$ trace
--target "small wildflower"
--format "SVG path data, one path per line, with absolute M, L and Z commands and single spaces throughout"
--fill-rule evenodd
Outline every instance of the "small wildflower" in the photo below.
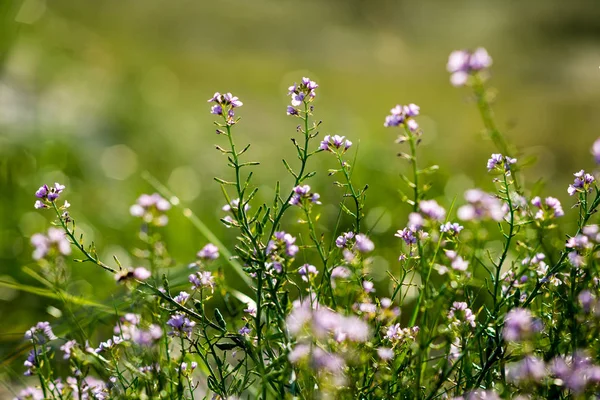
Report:
M 173 298 L 174 301 L 181 305 L 183 305 L 186 303 L 190 296 L 187 292 L 183 291 L 181 291 L 178 295 Z
M 553 197 L 546 197 L 543 203 L 540 197 L 536 196 L 531 200 L 531 204 L 539 208 L 535 215 L 535 219 L 542 220 L 549 218 L 555 218 L 564 216 L 564 212 L 561 204 L 559 200 Z
M 440 228 L 440 232 L 443 233 L 448 233 L 454 235 L 458 235 L 464 228 L 463 226 L 458 223 L 454 223 L 448 222 L 446 223 L 441 225 Z
M 488 160 L 487 165 L 488 172 L 493 170 L 497 168 L 503 168 L 503 170 L 507 172 L 510 171 L 510 165 L 514 164 L 518 161 L 514 158 L 511 158 L 507 156 L 503 156 L 502 154 L 492 154 L 491 158 Z
M 180 336 L 189 337 L 192 333 L 193 327 L 197 324 L 193 321 L 190 321 L 185 315 L 180 313 L 176 313 L 165 323 L 173 329 L 168 333 L 170 337 L 171 336 Z
M 366 253 L 370 252 L 374 250 L 374 244 L 366 235 L 362 234 L 358 234 L 355 238 L 356 249 L 360 252 L 362 253 Z
M 347 246 L 348 240 L 350 240 L 354 238 L 354 233 L 352 232 L 347 232 L 337 237 L 335 243 L 338 248 L 343 248 Z
M 425 215 L 431 219 L 439 221 L 444 219 L 446 214 L 446 210 L 442 207 L 434 200 L 424 200 L 419 202 L 419 210 Z
M 157 193 L 151 194 L 153 195 L 142 194 L 137 200 L 135 204 L 130 207 L 130 214 L 133 216 L 142 218 L 145 223 L 151 224 L 157 226 L 165 226 L 168 222 L 168 217 L 163 213 L 171 208 L 171 203 Z
M 393 127 L 400 126 L 404 124 L 411 132 L 417 132 L 419 127 L 417 122 L 413 118 L 419 115 L 420 111 L 420 107 L 412 103 L 406 106 L 398 105 L 390 110 L 390 115 L 386 116 L 384 124 L 384 127 Z
M 43 344 L 49 341 L 57 339 L 52 330 L 50 323 L 46 321 L 47 322 L 39 322 L 34 326 L 27 330 L 24 336 L 26 340 L 29 340 L 35 343 Z
M 351 141 L 345 139 L 345 136 L 333 135 L 335 136 L 326 135 L 320 144 L 319 149 L 321 150 L 333 152 L 335 148 L 335 150 L 341 150 L 342 154 L 344 153 L 351 147 L 352 143 Z
M 235 123 L 234 114 L 234 109 L 242 106 L 243 104 L 237 96 L 233 96 L 231 93 L 221 94 L 217 91 L 212 98 L 208 99 L 208 103 L 212 102 L 216 103 L 211 107 L 210 113 L 216 115 L 220 115 L 224 117 L 228 125 L 232 125 Z
M 319 200 L 320 196 L 318 193 L 311 193 L 310 191 L 311 189 L 309 185 L 304 185 L 300 186 L 296 186 L 293 190 L 293 194 L 289 202 L 289 204 L 297 206 L 301 206 L 303 199 L 307 199 L 310 203 L 317 204 L 322 204 Z
M 36 261 L 46 257 L 48 255 L 54 250 L 57 254 L 66 256 L 71 254 L 71 244 L 67 238 L 65 232 L 61 229 L 50 227 L 46 235 L 42 234 L 34 234 L 31 238 L 31 243 L 35 248 L 32 256 Z
M 374 285 L 374 283 L 370 281 L 363 281 L 362 284 L 363 290 L 367 293 L 371 293 L 375 292 Z
M 313 101 L 316 96 L 315 88 L 318 88 L 318 84 L 308 78 L 303 77 L 300 85 L 294 84 L 288 88 L 288 94 L 291 98 L 291 106 L 287 106 L 287 115 L 299 115 L 299 112 L 296 107 L 298 107 L 303 104 L 307 104 Z
M 124 269 L 119 272 L 115 275 L 115 280 L 118 282 L 125 282 L 133 279 L 143 281 L 147 279 L 151 276 L 151 272 L 147 269 L 143 267 L 137 267 L 134 269 Z
M 214 278 L 211 273 L 212 272 L 206 271 L 202 271 L 189 275 L 189 280 L 192 285 L 192 290 L 196 290 L 201 289 L 207 287 L 213 290 L 215 285 Z
M 206 245 L 197 253 L 197 257 L 201 260 L 214 260 L 218 258 L 219 256 L 219 251 L 218 247 L 211 243 L 210 243 Z
M 65 342 L 60 348 L 64 353 L 63 359 L 70 359 L 72 350 L 77 344 L 76 340 L 72 340 Z
M 572 196 L 576 193 L 580 192 L 584 193 L 587 192 L 591 192 L 592 190 L 591 184 L 595 182 L 595 178 L 590 174 L 585 172 L 584 170 L 580 170 L 580 171 L 574 174 L 575 178 L 573 184 L 569 185 L 568 190 L 567 189 L 569 195 Z
M 451 74 L 451 78 L 450 78 L 452 85 L 457 87 L 467 85 L 469 76 L 477 72 L 489 68 L 492 64 L 492 60 L 491 58 L 485 49 L 481 47 L 472 52 L 461 50 L 455 51 L 450 54 L 447 65 L 447 69 Z
M 299 275 L 301 275 L 303 281 L 308 282 L 309 282 L 310 279 L 318 274 L 318 272 L 317 268 L 313 265 L 307 264 L 302 265 L 298 270 Z
M 519 342 L 529 337 L 533 333 L 542 329 L 534 319 L 529 310 L 521 308 L 515 308 L 508 312 L 505 318 L 505 321 L 503 335 L 505 340 L 511 342 Z
M 474 220 L 491 219 L 495 221 L 502 221 L 506 213 L 499 200 L 495 197 L 478 189 L 472 189 L 465 192 L 465 198 L 469 204 L 460 207 L 457 212 L 459 219 L 464 220 Z
M 599 138 L 595 141 L 594 142 L 591 151 L 594 157 L 595 162 L 598 164 L 600 164 L 600 138 Z
M 245 325 L 237 332 L 241 335 L 248 335 L 251 331 L 251 329 L 246 325 Z
M 458 326 L 464 323 L 469 324 L 472 328 L 476 328 L 475 316 L 472 311 L 465 302 L 454 302 L 448 314 L 448 318 L 454 326 Z M 458 312 L 462 313 L 463 319 L 462 321 L 455 316 Z

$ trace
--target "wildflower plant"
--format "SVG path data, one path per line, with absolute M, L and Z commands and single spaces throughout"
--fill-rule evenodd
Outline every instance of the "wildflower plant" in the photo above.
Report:
M 376 286 L 369 271 L 378 246 L 363 222 L 368 186 L 353 177 L 353 142 L 345 136 L 320 133 L 316 115 L 319 84 L 306 77 L 289 87 L 286 113 L 297 127 L 292 139 L 298 160 L 282 162 L 290 177 L 289 182 L 276 182 L 272 201 L 259 203 L 253 178 L 254 166 L 239 117 L 242 100 L 230 93 L 216 93 L 208 100 L 219 140 L 217 148 L 223 155 L 230 173 L 216 178 L 225 199 L 221 221 L 237 238 L 233 254 L 209 231 L 202 229 L 206 242 L 186 261 L 171 258 L 162 231 L 180 202 L 157 183 L 157 193 L 140 195 L 129 213 L 140 221 L 139 248 L 132 251 L 134 266 L 101 260 L 94 243 L 86 243 L 66 200 L 69 187 L 44 185 L 35 192 L 35 208 L 54 215 L 54 226 L 31 237 L 34 259 L 67 308 L 71 300 L 64 285 L 69 270 L 89 263 L 112 275 L 121 301 L 108 320 L 112 330 L 95 334 L 77 330 L 55 333 L 51 322 L 40 322 L 24 333 L 29 351 L 23 366 L 24 374 L 37 379 L 15 396 L 19 399 L 147 399 L 253 398 L 266 399 L 391 399 L 590 398 L 598 394 L 600 381 L 598 248 L 600 229 L 594 222 L 600 199 L 594 175 L 581 170 L 566 191 L 575 201 L 566 213 L 558 198 L 528 190 L 519 176 L 521 168 L 517 154 L 495 126 L 487 84 L 492 60 L 485 49 L 452 52 L 447 66 L 453 86 L 471 88 L 486 130 L 496 147 L 485 167 L 491 176 L 487 188 L 473 188 L 457 196 L 456 204 L 429 197 L 429 178 L 439 167 L 420 165 L 418 149 L 425 131 L 419 126 L 420 107 L 412 103 L 393 106 L 383 125 L 397 133 L 398 154 L 404 162 L 400 200 L 406 204 L 407 215 L 397 230 L 397 258 L 388 272 L 391 290 Z M 316 174 L 309 163 L 314 157 L 329 157 L 336 166 L 326 171 L 339 191 L 340 219 L 327 232 L 318 230 L 322 204 Z M 577 228 L 562 241 L 560 218 L 574 215 Z M 499 250 L 489 247 L 483 233 L 496 228 L 503 245 Z M 224 274 L 239 276 L 240 289 L 228 286 Z M 591 150 L 598 161 L 598 141 Z

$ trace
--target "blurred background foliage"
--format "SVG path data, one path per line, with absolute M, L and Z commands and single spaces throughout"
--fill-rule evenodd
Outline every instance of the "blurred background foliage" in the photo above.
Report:
M 253 143 L 248 157 L 261 162 L 254 181 L 262 189 L 256 202 L 271 201 L 276 180 L 281 179 L 286 190 L 292 185 L 280 158 L 295 162 L 292 138 L 298 121 L 285 115 L 287 86 L 307 75 L 320 84 L 314 115 L 324 121 L 320 132 L 345 135 L 357 145 L 355 182 L 369 185 L 366 220 L 379 250 L 372 271 L 384 294 L 386 271 L 398 269 L 399 240 L 392 234 L 405 225 L 408 207 L 400 202 L 401 175 L 409 166 L 395 155 L 403 149 L 394 143 L 395 133 L 382 127 L 384 117 L 395 104 L 413 102 L 421 106 L 420 123 L 424 131 L 420 163 L 440 165 L 430 194 L 447 207 L 467 189 L 478 186 L 490 191 L 493 187 L 484 165 L 494 147 L 482 134 L 480 118 L 467 90 L 451 88 L 445 68 L 448 53 L 457 48 L 485 46 L 494 59 L 491 84 L 499 90 L 495 106 L 499 127 L 525 156 L 538 160 L 525 171 L 529 185 L 544 179 L 541 195 L 553 195 L 570 204 L 565 190 L 575 170 L 593 167 L 589 150 L 600 126 L 600 3 L 596 1 L 431 0 L 425 1 L 364 0 L 136 1 L 5 0 L 0 2 L 0 281 L 40 286 L 22 267 L 33 268 L 29 236 L 48 227 L 52 214 L 33 210 L 34 192 L 41 184 L 58 181 L 68 186 L 64 196 L 72 203 L 71 211 L 88 241 L 93 239 L 105 261 L 117 255 L 125 265 L 136 265 L 130 251 L 138 244 L 138 224 L 127 211 L 140 193 L 155 191 L 141 176 L 147 170 L 166 185 L 232 249 L 236 233 L 221 226 L 223 197 L 214 177 L 230 178 L 225 158 L 213 148 L 223 140 L 215 134 L 207 100 L 215 91 L 231 91 L 246 103 L 239 113 L 244 119 L 234 130 L 239 143 Z M 0 290 L 0 333 L 2 354 L 21 341 L 22 332 L 38 320 L 54 320 L 53 300 L 4 286 Z M 73 264 L 68 292 L 91 299 L 110 300 L 115 286 L 112 278 L 90 264 Z M 175 209 L 164 233 L 172 255 L 184 265 L 207 240 Z M 313 159 L 312 168 L 319 173 L 310 184 L 323 195 L 321 229 L 327 233 L 327 222 L 336 217 L 340 192 L 326 170 L 334 166 L 333 158 L 324 153 Z M 290 214 L 284 226 L 295 232 L 295 216 Z

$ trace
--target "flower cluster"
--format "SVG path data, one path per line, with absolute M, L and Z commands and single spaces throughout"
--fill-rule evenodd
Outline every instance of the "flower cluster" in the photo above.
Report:
M 219 256 L 219 251 L 218 247 L 211 243 L 209 243 L 203 247 L 197 254 L 197 258 L 202 261 L 207 261 L 216 260 Z
M 515 308 L 508 312 L 505 319 L 503 334 L 504 339 L 509 342 L 520 342 L 530 338 L 532 334 L 541 331 L 542 327 L 539 321 L 534 318 L 528 309 L 520 308 Z
M 34 247 L 33 257 L 36 261 L 42 259 L 53 253 L 54 253 L 66 256 L 71 254 L 71 244 L 67 238 L 65 232 L 61 229 L 50 227 L 46 235 L 40 233 L 34 234 L 31 238 L 31 243 Z
M 298 273 L 301 277 L 303 281 L 308 282 L 314 277 L 318 275 L 318 271 L 316 267 L 314 265 L 308 264 L 304 264 L 298 269 Z
M 171 316 L 171 318 L 165 323 L 173 329 L 167 334 L 170 336 L 183 336 L 189 338 L 192 334 L 193 329 L 197 322 L 192 321 L 182 313 L 176 313 Z
M 295 257 L 299 250 L 299 248 L 295 243 L 297 239 L 290 234 L 283 231 L 279 231 L 274 234 L 272 238 L 268 243 L 265 252 L 270 259 L 270 263 L 268 267 L 278 273 L 283 272 L 283 266 L 287 260 L 291 260 Z
M 453 326 L 468 325 L 473 328 L 477 327 L 476 326 L 476 318 L 472 311 L 468 306 L 467 302 L 454 302 L 451 307 L 448 313 L 448 318 Z M 456 314 L 460 312 L 462 314 L 462 318 L 458 318 Z
M 414 117 L 418 116 L 420 112 L 420 107 L 413 103 L 403 106 L 401 105 L 397 105 L 389 111 L 392 113 L 385 118 L 384 127 L 393 127 L 403 125 L 407 127 L 411 132 L 418 132 L 419 126 Z
M 531 204 L 539 208 L 535 215 L 535 219 L 542 220 L 550 219 L 564 216 L 564 212 L 561 204 L 559 200 L 553 197 L 545 197 L 543 204 L 540 197 L 536 196 L 531 200 Z
M 168 217 L 163 213 L 171 208 L 170 202 L 157 193 L 151 194 L 153 195 L 144 194 L 139 197 L 134 205 L 130 206 L 130 214 L 135 217 L 140 217 L 146 223 L 158 226 L 165 226 L 168 222 Z
M 116 282 L 127 282 L 132 280 L 136 280 L 143 281 L 147 279 L 151 276 L 151 272 L 144 267 L 138 267 L 134 268 L 123 269 L 114 275 Z
M 460 50 L 452 52 L 449 57 L 447 65 L 447 69 L 451 74 L 450 83 L 456 87 L 463 86 L 467 84 L 470 76 L 478 72 L 489 68 L 492 64 L 492 59 L 486 50 L 481 47 L 472 52 L 465 50 Z
M 311 193 L 311 187 L 308 185 L 301 185 L 294 187 L 292 196 L 289 202 L 289 204 L 296 206 L 302 206 L 305 199 L 314 204 L 321 204 L 320 200 L 320 195 L 317 193 Z
M 396 324 L 389 326 L 386 330 L 384 338 L 392 342 L 414 341 L 419 331 L 419 327 L 417 326 L 402 328 L 400 324 L 396 322 Z
M 498 153 L 492 154 L 491 158 L 488 160 L 487 165 L 488 172 L 497 169 L 502 169 L 506 174 L 510 173 L 510 166 L 516 163 L 518 161 L 514 158 L 509 157 Z
M 60 195 L 65 188 L 65 186 L 60 184 L 56 182 L 53 186 L 49 186 L 45 184 L 42 186 L 35 192 L 35 196 L 39 199 L 35 202 L 34 206 L 36 209 L 47 208 L 59 198 Z
M 326 135 L 320 144 L 319 149 L 321 150 L 333 152 L 340 151 L 343 155 L 352 145 L 352 141 L 345 139 L 345 136 L 333 135 Z
M 47 322 L 39 322 L 34 326 L 29 329 L 24 335 L 25 339 L 39 344 L 43 344 L 49 341 L 57 339 L 52 330 L 50 323 L 46 321 Z
M 158 324 L 151 324 L 144 328 L 141 324 L 141 318 L 138 314 L 128 313 L 121 317 L 119 323 L 114 327 L 113 331 L 116 337 L 126 341 L 130 341 L 141 346 L 150 346 L 156 343 L 163 335 L 163 330 Z
M 594 176 L 590 174 L 585 172 L 584 170 L 580 170 L 580 171 L 574 174 L 575 178 L 573 184 L 569 185 L 568 189 L 568 193 L 571 197 L 576 193 L 582 193 L 591 192 L 592 188 L 591 184 L 595 182 Z
M 367 341 L 371 335 L 370 326 L 361 319 L 355 316 L 345 316 L 319 304 L 307 301 L 294 301 L 292 311 L 286 320 L 286 326 L 291 335 L 297 338 L 297 343 L 288 355 L 288 359 L 293 364 L 307 363 L 310 368 L 319 371 L 327 371 L 343 379 L 343 370 L 346 365 L 343 353 L 334 353 L 317 345 L 315 341 L 323 343 L 329 338 L 335 343 L 346 343 L 349 347 L 353 343 L 362 343 Z
M 287 115 L 298 116 L 300 112 L 298 109 L 299 106 L 303 104 L 308 104 L 313 101 L 316 95 L 315 90 L 318 86 L 318 84 L 306 77 L 303 77 L 300 84 L 296 84 L 296 83 L 288 88 L 288 94 L 291 98 L 291 105 L 287 106 Z
M 214 277 L 211 272 L 207 271 L 200 271 L 193 274 L 190 274 L 188 278 L 190 283 L 192 283 L 192 290 L 199 290 L 205 288 L 210 288 L 212 292 L 213 288 L 214 290 L 215 284 Z
M 457 211 L 458 218 L 465 221 L 472 220 L 478 220 L 491 219 L 495 221 L 503 221 L 506 211 L 499 200 L 495 197 L 478 189 L 471 189 L 466 191 L 464 197 L 469 204 L 461 206 Z
M 210 103 L 215 103 L 211 108 L 211 114 L 223 116 L 228 124 L 231 125 L 235 123 L 235 119 L 234 109 L 243 105 L 243 103 L 239 100 L 237 96 L 233 96 L 231 93 L 221 94 L 217 92 L 207 101 Z

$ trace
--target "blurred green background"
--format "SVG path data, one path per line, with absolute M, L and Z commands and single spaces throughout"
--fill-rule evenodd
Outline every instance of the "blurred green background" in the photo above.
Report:
M 286 190 L 291 184 L 280 159 L 284 157 L 296 165 L 291 141 L 298 121 L 285 115 L 287 86 L 307 75 L 319 83 L 315 115 L 324 121 L 320 132 L 347 135 L 359 148 L 355 181 L 370 184 L 366 219 L 370 227 L 381 216 L 372 236 L 380 250 L 375 260 L 374 276 L 383 279 L 387 268 L 397 268 L 399 241 L 392 234 L 404 226 L 408 207 L 399 201 L 400 173 L 407 171 L 407 164 L 396 157 L 395 133 L 382 127 L 384 117 L 395 104 L 413 102 L 421 106 L 420 123 L 424 130 L 420 165 L 439 164 L 442 171 L 434 177 L 433 195 L 446 207 L 468 187 L 493 188 L 484 166 L 494 146 L 481 134 L 482 123 L 467 90 L 451 88 L 445 68 L 447 57 L 453 49 L 485 46 L 494 59 L 491 84 L 499 91 L 495 107 L 498 124 L 507 137 L 523 151 L 520 157 L 535 156 L 538 162 L 525 171 L 529 184 L 545 178 L 542 194 L 559 197 L 569 209 L 566 188 L 575 170 L 594 167 L 589 149 L 600 127 L 600 3 L 596 1 L 407 1 L 377 0 L 129 1 L 5 0 L 0 2 L 0 280 L 39 285 L 20 269 L 31 264 L 30 235 L 48 228 L 51 214 L 33 210 L 34 192 L 42 184 L 58 181 L 68 186 L 63 196 L 72 203 L 71 211 L 89 240 L 93 238 L 106 261 L 115 253 L 127 265 L 136 263 L 129 251 L 138 244 L 138 224 L 127 211 L 140 193 L 154 191 L 140 176 L 145 169 L 171 188 L 229 246 L 235 241 L 235 233 L 220 226 L 222 195 L 214 177 L 230 178 L 225 159 L 213 146 L 223 140 L 215 134 L 207 100 L 216 91 L 231 91 L 245 102 L 235 134 L 239 143 L 253 143 L 249 157 L 260 162 L 255 181 L 261 189 L 258 201 L 271 200 L 275 181 L 283 178 Z M 0 333 L 4 350 L 19 342 L 23 331 L 40 319 L 51 320 L 51 301 L 33 294 L 0 287 Z M 207 241 L 175 210 L 165 233 L 172 255 L 185 264 Z M 88 298 L 109 299 L 114 287 L 113 279 L 91 265 L 74 263 L 70 291 Z M 335 214 L 340 192 L 325 171 L 334 165 L 333 157 L 320 153 L 311 166 L 319 173 L 311 184 L 324 198 L 322 230 Z M 290 215 L 285 226 L 293 231 L 294 216 Z

